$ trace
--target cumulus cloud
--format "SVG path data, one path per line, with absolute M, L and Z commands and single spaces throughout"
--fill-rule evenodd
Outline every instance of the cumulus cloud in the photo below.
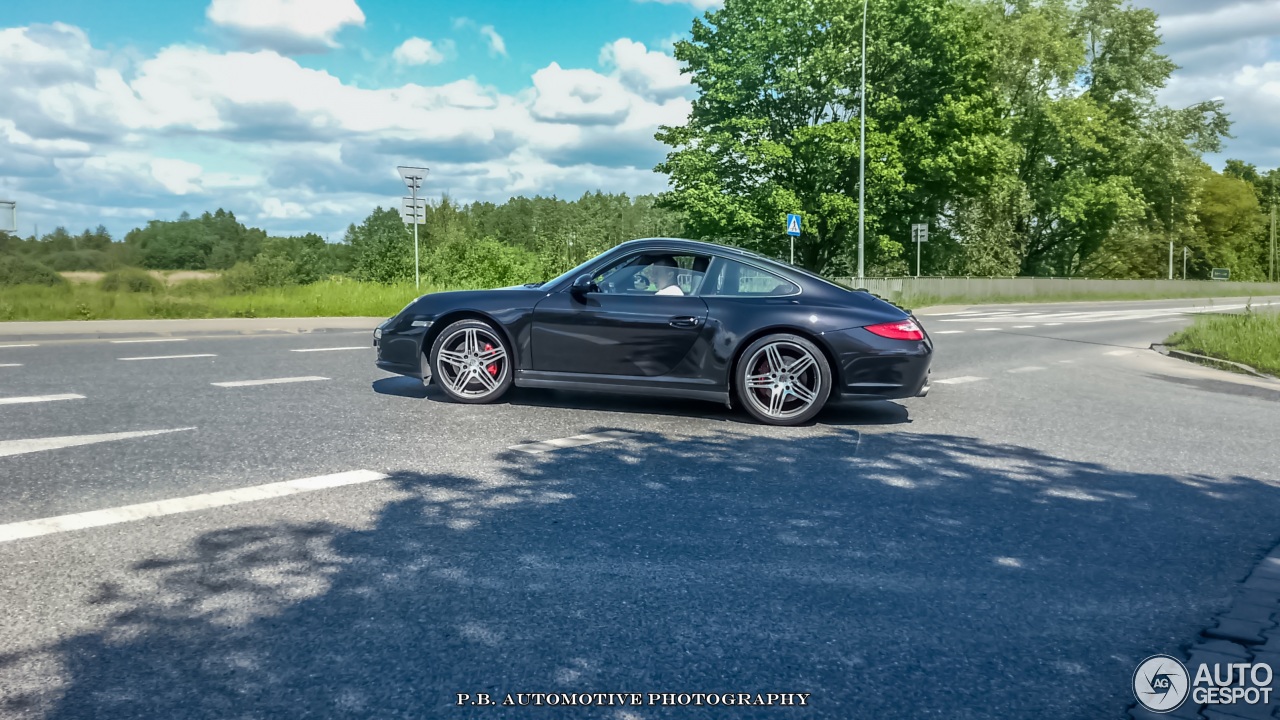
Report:
M 479 32 L 485 39 L 488 44 L 491 53 L 497 55 L 506 56 L 507 52 L 504 39 L 495 29 L 492 25 L 484 25 L 479 28 Z
M 412 163 L 432 166 L 431 192 L 449 192 L 459 200 L 502 200 L 517 193 L 572 193 L 601 188 L 637 193 L 661 189 L 665 180 L 651 171 L 662 149 L 652 138 L 658 124 L 682 124 L 691 108 L 672 59 L 626 38 L 603 48 L 598 68 L 565 68 L 554 62 L 533 73 L 527 90 L 506 94 L 470 78 L 438 85 L 407 84 L 375 88 L 357 86 L 271 50 L 225 51 L 178 45 L 129 62 L 94 48 L 84 33 L 69 25 L 0 29 L 0 176 L 12 186 L 28 217 L 45 225 L 94 225 L 104 217 L 130 221 L 224 207 L 275 232 L 336 230 L 362 218 L 374 204 L 397 205 L 401 186 L 394 165 Z M 91 189 L 75 179 L 93 177 Z
M 234 36 L 246 48 L 269 49 L 288 54 L 323 52 L 338 47 L 335 36 L 343 27 L 364 25 L 365 17 L 355 0 L 212 0 L 206 11 L 206 16 L 212 24 Z
M 446 59 L 441 52 L 431 41 L 417 37 L 412 37 L 402 43 L 393 53 L 393 58 L 399 65 L 414 66 L 428 64 L 440 64 Z

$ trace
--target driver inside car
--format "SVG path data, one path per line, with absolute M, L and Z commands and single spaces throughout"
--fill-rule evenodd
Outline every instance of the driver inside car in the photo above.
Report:
M 649 273 L 654 284 L 657 288 L 657 295 L 683 296 L 684 292 L 677 283 L 678 266 L 673 258 L 667 256 L 656 259 L 650 268 Z

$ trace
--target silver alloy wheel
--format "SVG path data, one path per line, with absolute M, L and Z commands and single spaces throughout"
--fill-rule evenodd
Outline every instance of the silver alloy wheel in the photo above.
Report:
M 501 341 L 491 333 L 476 327 L 466 327 L 456 331 L 444 339 L 437 354 L 437 381 L 458 395 L 468 397 L 481 398 L 500 390 L 510 369 L 507 354 Z
M 747 400 L 761 413 L 775 419 L 788 419 L 804 414 L 817 400 L 821 394 L 822 379 L 817 360 L 809 350 L 794 342 L 778 341 L 766 345 L 758 350 L 747 360 L 745 382 Z

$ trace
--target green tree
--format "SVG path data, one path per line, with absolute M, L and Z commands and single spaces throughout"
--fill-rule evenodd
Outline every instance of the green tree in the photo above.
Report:
M 398 211 L 377 207 L 360 226 L 350 225 L 345 240 L 351 246 L 354 257 L 354 271 L 357 277 L 363 280 L 384 283 L 400 282 L 414 279 L 412 235 L 406 227 Z

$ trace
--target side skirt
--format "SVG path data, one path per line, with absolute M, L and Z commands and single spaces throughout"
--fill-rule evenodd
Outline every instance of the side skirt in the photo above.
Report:
M 520 370 L 515 373 L 514 384 L 519 387 L 555 389 L 606 393 L 644 395 L 709 401 L 728 404 L 729 394 L 726 389 L 709 382 L 661 377 L 648 377 L 597 375 Z

